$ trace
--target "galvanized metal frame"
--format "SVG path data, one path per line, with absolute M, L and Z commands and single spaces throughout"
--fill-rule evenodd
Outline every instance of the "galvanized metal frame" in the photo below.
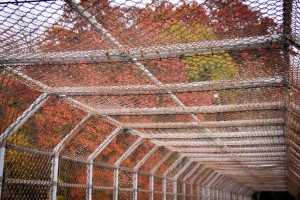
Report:
M 43 93 L 14 121 L 0 136 L 0 199 L 1 197 L 1 193 L 3 185 L 4 177 L 5 154 L 6 144 L 7 140 L 14 134 L 15 134 L 20 127 L 47 101 L 49 99 L 50 95 L 45 93 Z
M 188 161 L 175 175 L 173 178 L 173 199 L 176 200 L 177 198 L 177 182 L 180 175 L 185 172 L 186 169 L 193 163 L 192 161 Z
M 11 137 L 29 118 L 49 99 L 50 95 L 46 93 L 43 93 L 17 118 L 0 136 L 0 144 L 5 144 L 9 137 Z
M 52 158 L 51 177 L 51 181 L 52 183 L 50 193 L 50 199 L 52 200 L 56 200 L 57 198 L 58 177 L 59 169 L 59 155 L 64 146 L 74 138 L 80 131 L 85 124 L 91 119 L 92 116 L 89 112 L 70 132 L 70 133 L 65 136 L 61 141 L 60 143 L 56 145 L 52 152 Z
M 73 1 L 68 1 L 69 5 L 80 15 L 93 27 L 99 32 L 113 43 L 120 49 L 124 49 L 123 45 L 116 40 L 105 28 L 94 19 L 92 18 L 91 14 L 87 11 L 81 6 L 77 4 Z M 130 57 L 130 58 L 137 67 L 151 80 L 157 85 L 162 85 L 162 83 L 142 64 L 136 61 L 136 58 L 134 58 Z M 187 108 L 186 107 L 172 92 L 168 92 L 170 97 L 175 103 L 183 108 Z M 198 125 L 201 125 L 201 123 L 197 117 L 191 113 L 191 117 L 195 120 Z M 124 123 L 124 127 L 128 128 Z M 231 40 L 230 45 L 232 42 Z
M 125 51 L 123 45 L 118 42 L 103 26 L 94 19 L 91 14 L 80 5 L 73 1 L 69 0 L 68 4 L 88 22 L 93 28 L 99 32 L 119 48 L 117 53 L 106 51 L 90 51 L 88 56 L 74 56 L 74 52 L 69 52 L 73 56 L 67 57 L 60 52 L 49 55 L 46 53 L 41 53 L 36 56 L 28 55 L 28 57 L 34 57 L 27 59 L 10 59 L 2 60 L 0 64 L 36 63 L 44 62 L 45 63 L 70 62 L 75 62 L 79 61 L 86 62 L 95 62 L 103 61 L 101 62 L 114 61 L 127 61 L 159 58 L 167 56 L 177 56 L 186 54 L 207 53 L 216 54 L 221 51 L 228 51 L 245 49 L 266 48 L 278 45 L 283 44 L 283 38 L 279 35 L 266 35 L 262 36 L 238 38 L 221 40 L 215 41 L 211 41 L 209 45 L 204 42 L 197 42 L 181 44 L 160 46 L 154 46 L 143 49 L 138 49 L 130 48 Z M 120 55 L 125 52 L 129 52 L 125 55 Z M 151 49 L 156 49 L 156 51 L 151 51 Z
M 89 113 L 90 110 L 85 108 L 87 107 L 84 105 L 83 104 L 83 109 L 88 111 Z M 109 119 L 113 121 L 113 123 L 118 124 L 118 125 L 121 123 L 114 121 L 116 120 Z M 29 81 L 27 80 L 31 78 L 30 77 L 26 77 L 26 81 Z M 39 84 L 39 82 L 36 84 L 35 82 L 33 83 L 37 85 Z M 173 98 L 174 100 L 174 95 Z M 19 75 L 20 75 L 20 74 L 19 73 Z M 21 75 L 22 75 L 22 74 L 21 73 Z M 176 98 L 175 99 L 176 101 Z M 74 103 L 74 102 L 73 101 L 73 103 Z M 81 106 L 81 105 L 80 104 L 80 106 Z M 81 109 L 82 109 L 82 108 L 81 107 Z
M 86 198 L 87 200 L 91 200 L 92 199 L 93 181 L 92 176 L 93 178 L 93 163 L 95 158 L 111 143 L 113 139 L 117 137 L 121 130 L 124 130 L 120 127 L 117 127 L 110 135 L 106 137 L 106 138 L 89 156 L 87 159 L 88 164 L 87 165 L 87 191 Z M 113 173 L 117 173 L 118 175 L 118 171 Z M 114 177 L 115 179 L 115 176 Z
M 138 95 L 147 94 L 150 92 L 154 94 L 160 94 L 169 93 L 166 91 L 175 92 L 194 92 L 215 91 L 233 89 L 248 89 L 262 87 L 279 87 L 283 85 L 283 79 L 280 77 L 269 77 L 264 79 L 234 80 L 227 80 L 203 82 L 183 83 L 166 84 L 158 85 L 137 85 L 115 86 L 96 86 L 74 87 L 47 87 L 47 92 L 51 94 L 62 95 L 119 95 L 140 94 Z M 292 107 L 296 109 L 296 106 Z
M 159 147 L 160 146 L 156 145 L 142 158 L 141 162 L 140 160 L 133 169 L 135 171 L 133 175 L 133 188 L 134 190 L 133 199 L 136 200 L 138 199 L 138 172 L 141 166 L 156 152 Z M 150 186 L 149 190 L 151 191 L 151 181 L 150 179 Z M 151 174 L 151 178 L 152 176 L 153 178 L 154 180 L 154 175 L 153 177 Z M 154 183 L 152 182 L 152 184 L 153 185 Z
M 84 18 L 92 25 L 94 25 L 94 28 L 106 35 L 107 37 L 121 49 L 123 49 L 123 47 L 118 41 L 114 39 L 112 35 L 101 26 L 102 25 L 95 21 L 94 22 L 92 16 L 89 16 L 84 9 L 83 7 L 82 9 L 76 4 L 75 6 L 74 1 L 71 1 L 69 2 L 72 7 L 79 10 Z M 229 156 L 232 157 L 233 162 L 239 162 L 243 163 L 243 167 L 248 173 L 249 171 L 249 176 L 254 177 L 256 177 L 264 186 L 264 182 L 258 178 L 257 174 L 252 172 L 244 163 L 245 163 L 243 159 L 238 159 L 234 158 L 238 155 L 232 154 Z M 237 194 L 240 192 L 245 190 L 246 192 L 248 189 L 250 189 L 245 186 L 235 182 L 233 182 L 229 185 L 228 186 L 231 191 L 233 186 L 234 187 L 238 186 L 237 189 Z M 136 65 L 140 66 L 141 69 L 146 71 L 150 78 L 151 76 L 152 78 L 152 80 L 156 83 L 158 83 L 156 78 L 139 63 L 135 60 L 132 59 L 137 59 L 132 56 L 128 56 L 128 58 L 133 60 L 136 64 Z M 179 109 L 184 110 L 185 107 L 186 108 L 180 101 L 179 102 L 176 96 L 171 93 L 170 96 L 172 96 L 173 100 L 179 104 L 177 105 L 183 106 Z M 56 163 L 56 156 L 53 160 L 54 166 L 58 165 L 58 160 Z M 194 112 L 192 111 L 184 111 L 185 112 L 189 114 Z M 227 148 L 227 145 L 223 143 L 221 146 Z M 174 111 L 167 111 L 170 112 L 178 113 L 182 112 L 181 110 L 180 112 Z M 284 32 L 286 36 L 287 31 L 286 27 Z M 283 123 L 280 122 L 279 124 L 281 125 L 285 125 L 283 121 Z M 275 156 L 276 159 L 282 157 L 280 156 Z M 212 176 L 213 172 L 209 177 L 208 176 L 205 181 L 211 176 Z M 284 1 L 286 5 L 287 3 L 285 2 L 292 2 L 290 1 Z M 212 179 L 218 179 L 217 176 Z M 215 181 L 211 180 L 211 184 Z M 270 186 L 266 185 L 266 189 L 267 188 Z M 281 43 L 281 39 L 280 38 L 280 42 L 277 43 Z M 0 152 L 3 152 L 4 155 L 4 151 L 1 151 Z M 12 72 L 15 73 L 16 73 L 16 71 Z M 159 112 L 160 112 L 163 113 L 164 112 L 160 111 Z M 170 53 L 167 55 L 171 55 Z M 44 87 L 42 84 L 42 88 Z M 148 114 L 152 114 L 154 113 L 150 113 Z M 215 143 L 213 144 L 217 144 L 219 143 Z M 118 182 L 116 185 L 118 186 Z M 154 112 L 158 112 L 158 111 L 156 111 Z M 125 127 L 127 127 L 126 124 Z M 3 146 L 0 147 L 3 148 Z M 175 52 L 170 52 L 173 53 Z M 182 155 L 185 156 L 187 155 Z M 117 173 L 119 172 L 118 170 Z M 73 7 L 72 5 L 73 3 Z M 4 149 L 5 150 L 5 146 Z M 1 156 L 0 158 L 1 160 Z M 0 168 L 1 170 L 1 166 Z
M 204 106 L 184 107 L 186 108 L 180 107 L 172 107 L 150 108 L 110 108 L 98 109 L 94 109 L 94 112 L 100 115 L 152 115 L 175 114 L 189 114 L 193 113 L 198 114 L 216 113 L 225 112 L 236 112 L 255 111 L 278 110 L 283 109 L 285 105 L 281 102 L 272 102 L 268 103 L 260 103 L 246 104 L 226 105 Z

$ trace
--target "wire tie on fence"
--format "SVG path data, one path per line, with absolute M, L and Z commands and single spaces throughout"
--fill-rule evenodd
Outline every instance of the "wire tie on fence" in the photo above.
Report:
M 140 50 L 141 58 L 142 59 L 144 59 L 144 54 L 143 50 Z
M 158 51 L 154 52 L 158 55 L 159 59 L 159 61 L 162 61 L 162 57 L 161 57 L 159 52 Z
M 110 61 L 111 59 L 109 52 L 106 52 L 105 54 L 108 60 Z

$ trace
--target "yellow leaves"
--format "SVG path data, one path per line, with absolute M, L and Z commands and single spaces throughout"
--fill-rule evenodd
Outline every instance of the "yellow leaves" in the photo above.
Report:
M 200 81 L 219 80 L 224 80 L 231 79 L 239 76 L 238 67 L 236 63 L 234 63 L 234 62 L 229 54 L 224 52 L 220 52 L 220 53 L 212 55 L 204 54 L 199 54 L 195 56 L 192 56 L 186 55 L 182 61 L 188 65 L 188 77 L 190 82 Z
M 28 138 L 26 136 L 24 132 L 18 131 L 18 132 L 11 136 L 8 140 L 8 142 L 13 144 L 16 145 L 21 146 L 25 146 L 29 144 Z
M 167 34 L 171 34 L 173 38 L 174 41 L 178 43 L 182 43 L 197 42 L 211 40 L 214 38 L 214 34 L 212 30 L 212 29 L 198 23 L 197 23 L 190 25 L 185 25 L 179 22 L 177 22 L 172 24 L 171 24 L 169 28 L 165 30 L 167 30 Z

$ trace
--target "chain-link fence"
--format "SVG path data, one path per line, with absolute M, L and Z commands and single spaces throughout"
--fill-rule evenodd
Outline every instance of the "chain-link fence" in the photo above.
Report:
M 296 197 L 300 192 L 300 70 L 299 65 L 300 37 L 299 32 L 300 4 L 299 0 L 226 0 L 222 1 L 204 0 L 175 0 L 169 1 L 149 0 L 2 0 L 0 6 L 0 199 L 159 199 L 250 199 L 254 191 L 287 191 Z

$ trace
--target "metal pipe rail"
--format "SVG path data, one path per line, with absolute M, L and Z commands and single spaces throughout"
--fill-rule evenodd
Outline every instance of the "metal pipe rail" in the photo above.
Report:
M 16 54 L 7 56 L 8 58 L 0 58 L 0 64 L 38 63 L 51 63 L 74 62 L 98 62 L 121 61 L 132 61 L 132 59 L 142 60 L 145 59 L 155 59 L 168 56 L 178 56 L 186 54 L 207 53 L 212 53 L 216 54 L 220 52 L 227 51 L 246 49 L 265 48 L 283 44 L 282 37 L 279 35 L 269 35 L 239 38 L 211 41 L 209 43 L 205 42 L 198 42 L 179 44 L 160 46 L 153 46 L 145 48 L 125 48 L 99 23 L 94 19 L 92 15 L 85 10 L 82 6 L 74 3 L 69 0 L 69 5 L 85 19 L 96 30 L 105 36 L 109 40 L 119 48 L 107 51 L 103 50 L 86 51 L 84 52 L 79 51 L 63 52 L 41 53 L 21 54 L 23 55 Z
M 279 87 L 284 86 L 283 78 L 279 76 L 273 77 L 258 78 L 248 79 L 225 80 L 215 81 L 206 81 L 202 82 L 182 83 L 166 84 L 156 85 L 136 85 L 114 86 L 96 86 L 74 87 L 50 87 L 47 89 L 47 93 L 61 95 L 117 95 L 140 94 L 157 94 L 172 92 L 176 93 L 179 92 L 193 92 L 216 91 L 222 90 L 241 89 L 245 89 L 269 87 Z

